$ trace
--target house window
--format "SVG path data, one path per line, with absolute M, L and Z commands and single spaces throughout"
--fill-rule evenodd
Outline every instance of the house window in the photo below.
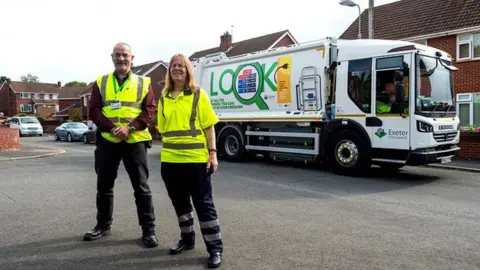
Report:
M 29 94 L 27 93 L 20 93 L 20 98 L 24 99 L 28 99 L 29 98 Z
M 51 94 L 44 94 L 44 99 L 50 99 Z
M 32 110 L 32 105 L 28 104 L 21 104 L 20 107 L 20 112 L 31 112 Z
M 472 33 L 462 34 L 458 35 L 457 42 L 457 59 L 459 60 L 476 59 L 480 59 L 480 32 L 476 33 Z
M 58 95 L 52 95 L 52 99 L 57 99 L 58 97 Z
M 34 94 L 34 99 L 39 99 L 39 94 L 35 93 L 37 94 Z
M 460 121 L 460 127 L 463 129 L 468 129 L 472 127 L 480 127 L 480 92 L 475 93 L 465 93 L 457 94 L 457 108 L 458 114 Z

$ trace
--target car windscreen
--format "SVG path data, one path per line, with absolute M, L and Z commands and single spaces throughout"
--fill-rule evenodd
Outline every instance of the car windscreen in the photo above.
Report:
M 38 124 L 39 122 L 37 118 L 33 117 L 29 117 L 25 118 L 20 118 L 20 122 L 23 124 Z

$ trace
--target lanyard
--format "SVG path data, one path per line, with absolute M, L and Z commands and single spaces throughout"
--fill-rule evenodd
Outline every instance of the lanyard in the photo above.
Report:
M 130 77 L 128 77 L 119 87 L 118 82 L 114 75 L 113 77 L 114 83 L 115 99 L 117 99 L 117 94 L 122 91 L 124 87 L 130 79 Z

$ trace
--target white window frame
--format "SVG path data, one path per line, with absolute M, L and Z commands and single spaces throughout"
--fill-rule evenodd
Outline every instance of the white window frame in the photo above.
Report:
M 20 104 L 20 112 L 32 112 L 32 105 L 30 104 Z M 24 106 L 28 106 L 29 109 L 27 110 L 23 109 L 26 107 Z
M 52 95 L 52 99 L 57 99 L 58 97 L 58 95 L 54 94 Z
M 473 36 L 477 34 L 480 35 L 480 32 L 473 32 L 471 33 L 466 33 L 458 34 L 457 37 L 456 52 L 456 56 L 457 60 L 461 61 L 470 60 L 480 60 L 480 56 L 476 57 L 473 56 L 474 52 L 473 40 Z M 469 53 L 468 57 L 462 58 L 460 58 L 460 45 L 465 45 L 463 44 L 468 44 L 469 46 Z M 462 36 L 468 36 L 468 40 L 460 40 L 461 35 Z
M 30 98 L 30 94 L 28 93 L 20 93 L 20 98 L 23 99 L 29 99 Z
M 469 126 L 472 126 L 474 121 L 474 107 L 473 105 L 475 96 L 478 95 L 480 96 L 480 92 L 477 92 L 473 93 L 460 93 L 456 94 L 456 110 L 459 117 L 460 109 L 460 104 L 468 104 L 469 106 Z M 460 127 L 464 129 L 469 128 L 467 127 Z
M 40 95 L 37 93 L 34 94 L 34 99 L 40 99 Z
M 44 98 L 45 100 L 49 100 L 50 99 L 50 95 L 52 94 L 44 94 Z

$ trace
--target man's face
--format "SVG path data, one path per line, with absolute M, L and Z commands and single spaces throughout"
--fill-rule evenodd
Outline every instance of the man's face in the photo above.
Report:
M 131 52 L 130 48 L 126 45 L 119 45 L 114 48 L 114 50 L 112 54 L 112 60 L 114 64 L 115 68 L 116 71 L 123 74 L 129 72 L 130 70 L 131 64 L 134 57 Z
M 390 94 L 394 93 L 394 85 L 391 83 L 387 83 L 385 86 L 385 92 L 390 93 Z

